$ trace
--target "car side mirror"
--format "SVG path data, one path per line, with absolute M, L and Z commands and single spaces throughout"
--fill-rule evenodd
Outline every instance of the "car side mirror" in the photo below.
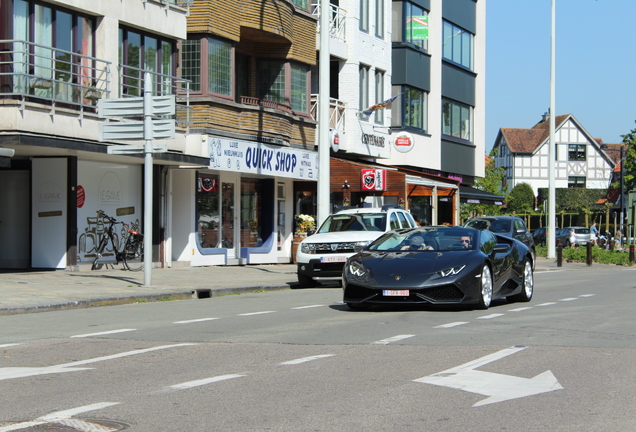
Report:
M 504 243 L 500 243 L 495 245 L 493 251 L 496 253 L 506 253 L 510 251 L 511 247 L 509 244 Z

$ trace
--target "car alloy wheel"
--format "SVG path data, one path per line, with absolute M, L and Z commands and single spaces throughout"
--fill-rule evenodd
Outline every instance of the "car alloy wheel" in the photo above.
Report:
M 492 275 L 489 266 L 485 264 L 482 270 L 481 275 L 481 282 L 480 287 L 481 291 L 480 296 L 479 307 L 482 309 L 487 309 L 490 305 L 492 300 L 493 290 L 493 286 Z

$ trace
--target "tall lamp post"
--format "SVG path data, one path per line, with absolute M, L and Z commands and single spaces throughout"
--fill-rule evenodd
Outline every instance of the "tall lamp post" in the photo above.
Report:
M 555 138 L 556 117 L 555 100 L 555 68 L 556 46 L 555 38 L 556 8 L 556 0 L 552 0 L 551 7 L 551 47 L 550 70 L 550 106 L 549 129 L 548 173 L 549 177 L 548 200 L 548 205 L 547 238 L 547 258 L 556 258 L 556 225 L 555 221 L 556 217 L 555 164 L 556 147 Z

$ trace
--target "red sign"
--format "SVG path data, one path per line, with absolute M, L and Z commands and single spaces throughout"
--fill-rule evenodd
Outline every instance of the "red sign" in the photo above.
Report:
M 386 190 L 386 171 L 381 169 L 362 169 L 361 172 L 361 189 L 364 191 L 382 191 Z
M 78 185 L 77 188 L 77 208 L 81 208 L 84 206 L 85 202 L 85 192 L 84 188 L 80 185 Z
M 201 192 L 216 192 L 217 190 L 217 183 L 215 178 L 199 178 L 198 181 L 198 191 Z

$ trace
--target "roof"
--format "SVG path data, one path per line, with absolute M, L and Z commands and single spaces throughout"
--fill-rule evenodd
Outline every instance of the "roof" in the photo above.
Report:
M 467 203 L 479 204 L 502 205 L 504 204 L 505 198 L 501 196 L 471 187 L 467 186 L 461 186 L 461 184 L 459 188 L 460 194 L 460 202 Z
M 548 139 L 550 126 L 549 117 L 538 123 L 530 129 L 512 128 L 501 128 L 501 134 L 505 140 L 511 152 L 516 153 L 526 153 L 531 154 L 543 143 Z M 572 115 L 568 114 L 556 116 L 555 121 L 556 128 L 558 128 Z

